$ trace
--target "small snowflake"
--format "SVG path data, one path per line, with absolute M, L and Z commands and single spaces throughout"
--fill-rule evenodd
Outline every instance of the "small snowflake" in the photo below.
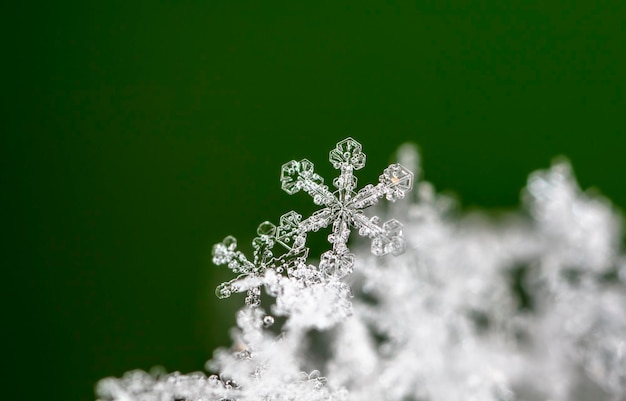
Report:
M 357 228 L 360 235 L 372 238 L 371 250 L 375 255 L 398 254 L 404 250 L 404 242 L 402 236 L 402 224 L 393 218 L 380 226 L 378 217 L 367 218 L 362 210 L 377 203 L 382 196 L 391 201 L 401 199 L 413 187 L 413 173 L 400 164 L 392 164 L 384 170 L 377 185 L 368 184 L 356 193 L 357 180 L 352 171 L 364 168 L 366 158 L 360 143 L 351 138 L 346 138 L 330 151 L 329 159 L 335 169 L 340 170 L 340 175 L 332 181 L 337 190 L 331 192 L 318 174 L 313 171 L 313 163 L 306 159 L 299 161 L 293 160 L 283 165 L 281 175 L 282 189 L 291 194 L 303 190 L 311 195 L 315 204 L 326 206 L 300 223 L 299 228 L 301 234 L 327 227 L 332 223 L 332 232 L 328 237 L 329 242 L 333 245 L 333 249 L 321 255 L 320 268 L 338 276 L 343 276 L 351 272 L 354 261 L 354 255 L 350 253 L 347 244 L 352 227 Z
M 300 233 L 299 227 L 302 216 L 294 211 L 290 211 L 280 217 L 278 226 L 268 221 L 261 223 L 257 229 L 257 237 L 253 238 L 254 257 L 253 261 L 249 261 L 244 254 L 236 249 L 238 243 L 234 237 L 228 236 L 220 243 L 213 245 L 213 263 L 217 265 L 227 264 L 234 273 L 240 274 L 237 278 L 222 284 L 216 289 L 216 295 L 220 298 L 227 298 L 234 292 L 249 291 L 246 300 L 247 305 L 258 305 L 260 298 L 259 285 L 249 285 L 255 281 L 250 280 L 261 276 L 266 269 L 273 268 L 280 274 L 285 268 L 290 271 L 305 262 L 309 251 L 305 246 L 306 235 Z M 283 253 L 279 256 L 274 255 L 274 247 L 278 243 L 283 249 Z M 249 288 L 242 288 L 242 283 L 246 283 Z

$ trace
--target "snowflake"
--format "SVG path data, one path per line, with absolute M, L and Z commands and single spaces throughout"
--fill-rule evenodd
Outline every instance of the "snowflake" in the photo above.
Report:
M 232 271 L 240 275 L 236 278 L 217 287 L 216 294 L 219 298 L 227 298 L 234 292 L 248 291 L 248 295 L 245 301 L 249 305 L 258 305 L 260 298 L 259 282 L 254 285 L 256 279 L 268 268 L 272 268 L 281 274 L 285 268 L 290 272 L 305 262 L 309 250 L 305 246 L 306 235 L 300 232 L 300 221 L 302 216 L 294 211 L 290 211 L 280 217 L 280 221 L 278 226 L 268 221 L 261 223 L 257 229 L 257 235 L 252 242 L 254 250 L 254 258 L 251 263 L 242 252 L 236 250 L 237 242 L 234 237 L 228 236 L 220 243 L 213 245 L 213 263 L 217 265 L 227 264 Z M 273 248 L 277 244 L 287 251 L 280 256 L 275 258 Z M 241 287 L 245 283 L 247 288 Z
M 413 173 L 400 164 L 392 164 L 384 170 L 376 186 L 369 184 L 357 192 L 353 192 L 357 185 L 357 179 L 352 172 L 364 167 L 366 158 L 360 143 L 349 137 L 339 142 L 329 155 L 329 159 L 335 169 L 340 169 L 340 175 L 332 181 L 337 190 L 333 193 L 323 183 L 323 179 L 313 171 L 314 167 L 313 163 L 306 159 L 299 161 L 293 160 L 283 165 L 281 175 L 282 189 L 290 194 L 303 190 L 311 195 L 315 204 L 326 206 L 300 223 L 299 229 L 301 233 L 316 231 L 332 224 L 332 233 L 327 237 L 333 248 L 321 255 L 320 269 L 342 276 L 351 273 L 354 262 L 354 255 L 350 253 L 347 244 L 352 227 L 357 228 L 360 235 L 372 238 L 371 252 L 378 256 L 391 253 L 398 254 L 403 252 L 402 224 L 393 218 L 380 226 L 378 217 L 367 218 L 362 210 L 377 203 L 384 195 L 387 200 L 394 201 L 403 198 L 405 194 L 413 188 Z
M 216 290 L 217 297 L 224 298 L 235 292 L 248 291 L 247 305 L 258 305 L 260 298 L 261 275 L 270 268 L 282 273 L 285 269 L 290 277 L 302 277 L 303 271 L 318 272 L 337 278 L 343 277 L 351 272 L 354 264 L 354 256 L 346 246 L 352 227 L 358 229 L 359 234 L 372 238 L 371 250 L 375 255 L 396 254 L 403 252 L 402 224 L 393 218 L 380 226 L 378 217 L 367 218 L 362 210 L 377 203 L 382 196 L 391 201 L 401 199 L 412 187 L 414 174 L 400 164 L 392 164 L 384 170 L 377 185 L 368 184 L 356 193 L 357 179 L 352 172 L 365 166 L 365 157 L 361 144 L 351 138 L 346 138 L 330 151 L 330 161 L 334 168 L 341 170 L 340 175 L 332 181 L 337 189 L 334 193 L 330 191 L 320 176 L 313 171 L 314 164 L 306 159 L 299 161 L 292 160 L 281 167 L 281 188 L 290 194 L 303 190 L 311 195 L 315 204 L 326 206 L 304 220 L 295 210 L 282 215 L 278 226 L 268 221 L 261 223 L 257 230 L 258 237 L 253 239 L 254 259 L 250 262 L 242 252 L 236 250 L 237 243 L 235 237 L 229 236 L 213 247 L 213 262 L 217 265 L 227 264 L 232 271 L 240 275 L 236 278 L 219 286 Z M 319 269 L 305 263 L 309 250 L 305 245 L 307 233 L 327 227 L 332 223 L 332 233 L 327 237 L 333 248 L 321 255 Z M 274 249 L 276 245 L 280 245 L 278 252 Z

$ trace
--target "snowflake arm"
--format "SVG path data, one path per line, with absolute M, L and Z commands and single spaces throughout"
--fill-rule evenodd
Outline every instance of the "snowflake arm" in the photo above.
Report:
M 219 265 L 227 264 L 230 269 L 235 273 L 243 272 L 245 274 L 250 274 L 256 270 L 256 266 L 248 260 L 242 252 L 236 250 L 237 242 L 235 238 L 231 236 L 227 236 L 222 242 L 214 245 L 212 251 L 214 264 Z
M 336 218 L 336 213 L 330 208 L 324 208 L 314 213 L 308 218 L 301 222 L 299 230 L 304 233 L 312 231 L 317 231 L 322 228 L 325 228 L 333 222 Z
M 315 204 L 320 205 L 330 205 L 337 202 L 333 194 L 329 191 L 327 186 L 323 184 L 323 178 L 314 172 L 314 164 L 305 158 L 300 161 L 293 160 L 283 165 L 281 169 L 281 184 L 282 189 L 291 195 L 301 190 L 303 190 L 311 195 Z
M 362 147 L 360 143 L 349 137 L 338 143 L 334 149 L 329 152 L 329 159 L 334 168 L 340 170 L 340 176 L 335 179 L 332 183 L 339 189 L 339 202 L 345 201 L 356 187 L 357 183 L 357 179 L 353 174 L 353 170 L 358 170 L 364 167 L 366 159 L 365 155 L 362 151 Z
M 333 223 L 332 233 L 328 236 L 328 240 L 333 246 L 333 251 L 338 254 L 343 254 L 348 252 L 347 242 L 349 238 L 350 232 L 349 226 L 350 222 L 347 216 L 340 214 L 336 220 Z
M 412 189 L 413 181 L 413 173 L 400 164 L 395 163 L 385 169 L 379 178 L 379 183 L 375 186 L 368 184 L 357 193 L 351 200 L 352 205 L 357 209 L 364 209 L 377 203 L 380 198 L 384 197 L 392 202 L 404 198 L 405 194 Z
M 259 255 L 268 253 L 268 241 L 260 238 L 255 238 L 253 245 L 255 248 L 255 263 L 250 262 L 242 252 L 236 250 L 237 242 L 235 238 L 231 236 L 227 236 L 222 242 L 214 245 L 213 250 L 213 263 L 217 265 L 227 264 L 230 269 L 235 273 L 242 273 L 236 278 L 227 282 L 223 283 L 216 288 L 216 294 L 218 298 L 226 298 L 235 293 L 247 290 L 246 303 L 250 305 L 258 305 L 260 302 L 260 290 L 257 288 L 245 288 L 239 284 L 245 279 L 257 277 L 262 270 L 262 266 L 257 263 Z M 259 226 L 259 231 L 267 223 L 266 221 Z
M 405 248 L 405 243 L 402 234 L 402 225 L 399 221 L 392 219 L 384 223 L 382 227 L 378 225 L 379 219 L 376 215 L 370 219 L 361 213 L 356 213 L 354 221 L 354 226 L 358 229 L 361 236 L 366 236 L 373 239 L 371 247 L 372 253 L 377 256 L 381 256 L 391 253 L 395 255 L 401 254 Z

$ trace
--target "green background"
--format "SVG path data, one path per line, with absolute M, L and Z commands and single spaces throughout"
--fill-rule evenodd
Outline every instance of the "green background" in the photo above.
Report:
M 278 178 L 282 162 L 309 157 L 329 183 L 334 174 L 326 155 L 338 140 L 350 135 L 362 142 L 369 164 L 358 173 L 362 184 L 375 181 L 398 145 L 408 140 L 420 144 L 426 177 L 440 189 L 454 191 L 464 205 L 497 208 L 515 207 L 528 172 L 548 166 L 552 157 L 563 153 L 571 159 L 583 187 L 595 186 L 621 207 L 626 206 L 626 188 L 623 183 L 625 135 L 625 3 L 621 1 L 350 1 L 178 1 L 112 1 L 46 2 L 3 5 L 3 189 L 5 223 L 3 329 L 4 366 L 10 370 L 8 391 L 21 399 L 36 395 L 55 400 L 92 400 L 94 383 L 100 378 L 154 365 L 186 372 L 201 369 L 215 347 L 229 344 L 228 331 L 242 298 L 217 301 L 212 289 L 231 274 L 210 264 L 210 246 L 230 233 L 238 237 L 245 251 L 258 223 L 292 209 L 308 214 L 315 209 L 305 194 L 290 196 L 280 190 Z

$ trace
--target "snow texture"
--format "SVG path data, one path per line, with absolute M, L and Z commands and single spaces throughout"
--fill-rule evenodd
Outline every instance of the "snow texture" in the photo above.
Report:
M 280 181 L 286 193 L 306 192 L 321 209 L 304 219 L 294 210 L 281 216 L 277 225 L 266 221 L 259 226 L 250 260 L 237 249 L 237 241 L 230 235 L 212 249 L 215 265 L 227 265 L 238 277 L 217 287 L 216 293 L 221 299 L 242 291 L 247 293 L 245 304 L 237 315 L 237 325 L 231 349 L 218 349 L 206 367 L 215 375 L 131 372 L 118 379 L 109 377 L 97 383 L 98 400 L 140 401 L 313 400 L 464 401 L 626 401 L 626 258 L 621 252 L 621 217 L 607 199 L 580 190 L 567 161 L 558 161 L 550 169 L 532 173 L 522 194 L 522 209 L 496 217 L 488 212 L 459 213 L 454 200 L 435 192 L 433 185 L 423 180 L 412 186 L 420 164 L 416 148 L 405 144 L 398 153 L 400 163 L 385 168 L 377 185 L 368 184 L 358 191 L 354 172 L 365 166 L 365 155 L 359 142 L 347 137 L 330 152 L 330 161 L 340 174 L 332 181 L 336 190 L 332 193 L 307 159 L 283 164 Z M 319 256 L 315 265 L 306 244 L 308 234 L 328 227 L 331 248 Z M 379 217 L 366 217 L 363 211 L 383 198 L 393 202 L 406 197 L 404 201 L 376 208 L 378 213 L 402 219 L 404 226 L 392 217 L 381 225 Z M 353 230 L 371 239 L 369 253 L 360 242 L 348 249 L 348 239 Z M 263 291 L 273 302 L 266 307 L 260 305 Z

